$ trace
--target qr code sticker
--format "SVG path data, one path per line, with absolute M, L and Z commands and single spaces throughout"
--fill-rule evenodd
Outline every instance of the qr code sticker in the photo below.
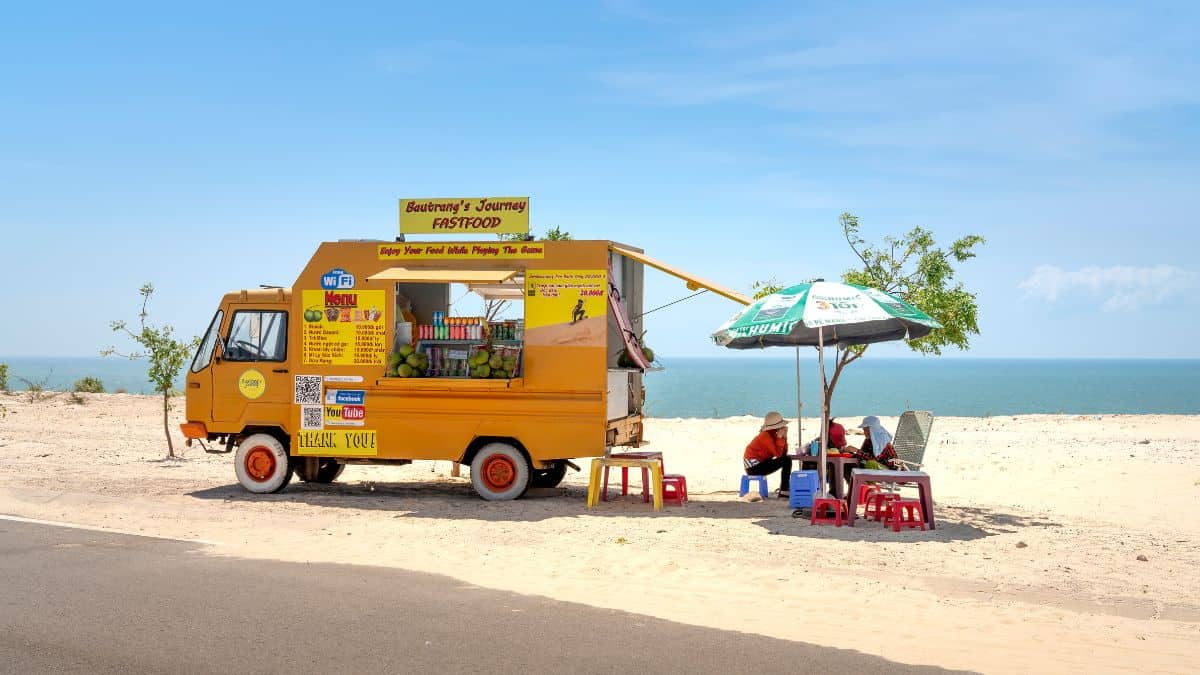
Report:
M 303 405 L 301 408 L 301 430 L 319 430 L 323 428 L 323 407 L 319 405 Z
M 322 378 L 318 375 L 296 375 L 294 379 L 294 404 L 320 404 L 322 391 Z

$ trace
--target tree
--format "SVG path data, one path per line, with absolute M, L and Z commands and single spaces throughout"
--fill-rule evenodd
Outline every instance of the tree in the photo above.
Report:
M 881 247 L 873 245 L 862 239 L 858 217 L 843 212 L 839 218 L 845 239 L 862 266 L 846 270 L 842 275 L 843 282 L 879 289 L 892 294 L 919 308 L 943 326 L 922 338 L 905 341 L 912 351 L 929 355 L 940 355 L 944 348 L 968 349 L 971 335 L 978 335 L 976 295 L 966 290 L 955 277 L 955 265 L 975 257 L 975 247 L 986 242 L 982 236 L 968 235 L 956 240 L 947 248 L 938 248 L 931 232 L 921 227 L 915 227 L 899 239 L 892 236 L 885 236 Z M 826 383 L 824 404 L 827 411 L 844 368 L 865 356 L 868 345 L 840 347 L 832 375 Z M 753 284 L 756 299 L 781 290 L 781 286 L 773 279 Z
M 199 336 L 187 341 L 176 340 L 171 325 L 156 327 L 149 323 L 148 305 L 154 291 L 152 284 L 146 283 L 139 291 L 143 299 L 141 310 L 139 314 L 139 332 L 131 331 L 124 320 L 111 321 L 111 327 L 114 332 L 123 333 L 142 349 L 127 354 L 119 352 L 114 345 L 100 351 L 102 356 L 116 355 L 132 360 L 148 358 L 148 379 L 163 396 L 163 425 L 168 444 L 168 458 L 176 458 L 168 418 L 171 407 L 170 399 L 174 391 L 174 381 L 186 360 L 198 348 Z

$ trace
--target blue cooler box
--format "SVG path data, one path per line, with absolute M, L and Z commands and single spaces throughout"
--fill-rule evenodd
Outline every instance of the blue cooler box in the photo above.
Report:
M 799 508 L 812 508 L 814 496 L 817 492 L 819 487 L 819 479 L 818 472 L 814 470 L 796 471 L 791 472 L 790 484 L 789 507 L 794 509 Z

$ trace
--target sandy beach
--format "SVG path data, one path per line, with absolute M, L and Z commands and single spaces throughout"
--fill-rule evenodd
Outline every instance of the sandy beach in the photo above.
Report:
M 256 497 L 237 487 L 230 457 L 190 448 L 182 461 L 166 461 L 158 398 L 130 395 L 86 395 L 86 405 L 71 404 L 66 395 L 35 403 L 12 393 L 0 397 L 0 514 L 205 542 L 211 555 L 388 566 L 439 573 L 459 582 L 613 608 L 687 623 L 852 649 L 902 662 L 990 672 L 1195 672 L 1200 669 L 1200 425 L 1197 416 L 1031 416 L 936 419 L 926 457 L 937 504 L 938 530 L 895 533 L 873 523 L 853 528 L 815 527 L 792 517 L 783 499 L 752 503 L 736 498 L 741 450 L 757 428 L 756 418 L 649 420 L 645 429 L 654 449 L 664 452 L 668 471 L 686 474 L 692 502 L 654 514 L 635 497 L 585 510 L 585 476 L 571 473 L 561 488 L 534 491 L 519 501 L 491 504 L 474 497 L 467 477 L 451 478 L 449 463 L 420 462 L 401 468 L 350 466 L 334 486 L 309 486 L 295 482 L 281 494 Z M 805 419 L 806 439 L 817 424 Z

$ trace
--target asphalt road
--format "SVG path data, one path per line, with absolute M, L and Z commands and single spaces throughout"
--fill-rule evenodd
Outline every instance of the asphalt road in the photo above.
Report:
M 634 614 L 473 587 L 448 577 L 363 566 L 253 561 L 207 555 L 190 543 L 0 520 L 0 672 L 9 673 L 285 672 L 614 673 L 770 673 L 775 672 L 888 673 L 925 671 L 855 652 L 685 625 Z

